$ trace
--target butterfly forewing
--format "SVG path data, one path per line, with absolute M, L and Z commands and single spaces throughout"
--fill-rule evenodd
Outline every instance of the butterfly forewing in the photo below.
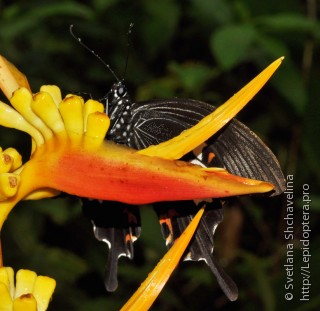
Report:
M 133 104 L 130 124 L 132 124 L 130 140 L 128 144 L 132 147 L 138 149 L 142 149 L 147 147 L 150 145 L 155 145 L 179 135 L 184 130 L 193 126 L 212 111 L 212 106 L 208 104 L 193 100 L 169 99 L 164 100 L 157 100 Z

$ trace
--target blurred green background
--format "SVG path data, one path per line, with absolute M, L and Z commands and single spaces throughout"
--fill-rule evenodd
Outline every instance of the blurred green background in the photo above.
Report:
M 77 1 L 0 1 L 0 52 L 26 74 L 35 93 L 42 84 L 58 84 L 65 93 L 74 92 L 101 99 L 107 93 L 115 79 L 101 62 L 78 44 L 69 33 L 70 23 L 75 25 L 75 31 L 91 49 L 97 52 L 126 83 L 134 100 L 171 97 L 189 97 L 220 105 L 273 60 L 284 55 L 285 61 L 270 82 L 237 117 L 258 134 L 276 154 L 285 174 L 293 174 L 295 206 L 294 299 L 290 302 L 285 300 L 285 264 L 287 242 L 284 237 L 286 205 L 285 198 L 264 199 L 243 198 L 227 210 L 224 223 L 217 229 L 215 254 L 239 287 L 240 295 L 238 301 L 229 303 L 204 263 L 181 263 L 151 310 L 253 310 L 258 307 L 262 310 L 292 310 L 297 311 L 320 310 L 320 255 L 318 230 L 320 206 L 320 146 L 319 142 L 320 132 L 320 62 L 319 53 L 320 25 L 317 19 L 320 3 L 315 0 L 256 1 L 252 0 L 135 1 L 101 0 Z M 106 245 L 94 239 L 89 221 L 82 215 L 79 202 L 68 197 L 34 202 L 23 202 L 11 213 L 2 233 L 5 264 L 18 268 L 30 268 L 41 274 L 53 276 L 59 283 L 49 310 L 118 310 L 166 252 L 155 214 L 150 208 L 142 209 L 143 230 L 141 238 L 135 244 L 135 260 L 120 259 L 118 291 L 110 294 L 104 291 L 103 277 L 107 251 Z M 302 281 L 300 270 L 302 257 L 299 243 L 302 227 L 302 184 L 309 184 L 312 202 L 310 211 L 311 237 L 311 289 L 309 302 L 300 302 Z M 30 147 L 29 138 L 14 131 L 1 129 L 1 147 L 15 146 L 24 151 L 26 160 Z M 127 31 L 132 21 L 134 25 L 128 53 Z M 129 53 L 129 62 L 126 70 L 126 58 Z

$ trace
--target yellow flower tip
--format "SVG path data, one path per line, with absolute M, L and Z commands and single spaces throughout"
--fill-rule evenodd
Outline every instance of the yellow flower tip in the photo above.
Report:
M 16 298 L 29 293 L 32 293 L 37 276 L 37 274 L 33 271 L 24 269 L 20 269 L 16 274 L 16 285 L 14 298 Z
M 3 92 L 8 99 L 10 99 L 14 91 L 20 87 L 25 87 L 29 89 L 30 89 L 30 87 L 27 79 L 25 75 L 20 72 L 15 66 L 2 56 L 0 54 L 0 87 Z
M 31 107 L 35 114 L 56 134 L 60 134 L 66 131 L 65 129 L 63 121 L 59 111 L 53 99 L 49 93 L 45 92 L 39 92 L 33 96 L 33 102 L 31 103 Z
M 6 288 L 10 297 L 13 297 L 14 293 L 14 272 L 12 268 L 10 267 L 0 267 L 0 284 L 3 284 Z M 2 297 L 1 294 L 0 297 Z M 1 311 L 1 307 L 0 309 Z
M 85 134 L 86 138 L 91 138 L 91 139 L 97 147 L 98 146 L 102 143 L 108 130 L 110 125 L 110 121 L 109 117 L 105 114 L 101 112 L 96 112 L 89 114 L 87 120 L 87 125 L 86 127 L 87 129 Z
M 0 173 L 6 173 L 10 171 L 13 165 L 13 158 L 9 155 L 5 153 L 1 152 L 0 155 Z
M 38 132 L 38 136 L 40 136 L 40 140 L 36 140 L 37 144 L 39 145 L 43 143 L 44 139 L 49 140 L 52 136 L 52 132 L 36 114 L 32 111 L 31 106 L 33 100 L 33 96 L 29 90 L 25 88 L 21 88 L 16 90 L 13 95 L 10 101 L 12 105 L 23 117 L 27 122 L 35 128 L 34 130 Z
M 84 102 L 83 98 L 75 95 L 65 98 L 59 105 L 59 110 L 61 115 L 63 119 L 66 130 L 69 135 L 75 134 L 82 135 L 84 131 L 83 112 L 84 106 Z
M 32 93 L 29 89 L 24 87 L 20 87 L 19 89 L 15 90 L 11 98 L 10 97 L 10 102 L 19 112 L 20 110 L 25 111 L 26 109 L 24 108 L 30 106 L 32 99 Z
M 37 302 L 35 298 L 32 294 L 25 294 L 15 299 L 13 303 L 13 307 L 12 310 L 15 311 L 37 311 Z
M 0 267 L 0 310 L 11 311 L 46 311 L 56 286 L 55 280 L 49 277 L 43 276 L 39 276 L 33 271 L 21 269 L 17 272 L 16 279 L 16 288 L 14 285 L 13 269 L 9 267 Z
M 10 147 L 3 151 L 3 154 L 6 156 L 10 157 L 12 161 L 10 172 L 14 171 L 22 166 L 22 157 L 20 153 L 14 148 L 12 148 Z M 0 173 L 2 173 L 1 169 L 0 168 Z
M 57 107 L 58 107 L 62 100 L 62 98 L 60 88 L 54 85 L 44 85 L 40 87 L 40 92 L 44 92 L 49 93 Z
M 49 277 L 43 276 L 38 276 L 36 280 L 34 288 L 33 293 L 36 299 L 38 308 L 37 311 L 43 311 L 47 310 L 50 301 L 56 286 L 56 281 L 53 279 Z
M 10 173 L 4 173 L 0 174 L 0 201 L 3 201 L 14 196 L 17 193 L 20 179 L 20 176 L 16 174 Z
M 89 115 L 96 112 L 100 112 L 103 113 L 104 111 L 104 105 L 101 103 L 95 100 L 90 99 L 84 103 L 84 130 L 86 133 L 87 129 L 87 120 Z
M 21 114 L 25 116 L 28 112 L 30 109 L 31 104 L 32 100 L 32 95 L 30 91 L 26 88 L 20 88 L 15 91 L 10 99 L 10 102 L 15 109 Z
M 138 151 L 138 153 L 151 156 L 156 156 L 169 159 L 178 159 L 189 152 L 193 150 L 202 143 L 212 136 L 234 117 L 258 92 L 271 77 L 280 65 L 284 57 L 281 57 L 271 64 L 252 80 L 233 96 L 222 105 L 190 129 L 183 131 L 180 135 L 175 137 L 156 146 L 152 145 L 145 149 Z

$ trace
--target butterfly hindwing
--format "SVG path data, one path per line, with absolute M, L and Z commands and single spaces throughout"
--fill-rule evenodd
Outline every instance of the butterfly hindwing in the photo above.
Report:
M 97 240 L 104 242 L 108 245 L 109 251 L 105 274 L 105 286 L 107 291 L 111 292 L 116 290 L 118 283 L 117 277 L 118 265 L 118 259 L 121 257 L 133 258 L 134 254 L 133 244 L 140 235 L 141 229 L 141 225 L 139 209 L 135 206 L 114 202 L 103 201 L 101 202 L 94 200 L 90 201 L 86 200 L 83 205 L 84 214 L 92 220 L 94 235 Z
M 203 149 L 202 156 L 204 166 L 205 165 L 223 167 L 233 174 L 248 178 L 256 179 L 271 182 L 275 187 L 275 191 L 270 195 L 277 195 L 284 191 L 285 187 L 285 180 L 278 161 L 274 154 L 272 152 L 262 141 L 258 136 L 242 123 L 235 119 L 234 119 L 214 136 L 207 141 L 207 147 Z M 207 161 L 211 152 L 215 155 L 211 164 L 207 163 Z
M 214 243 L 213 239 L 216 228 L 223 221 L 223 210 L 222 203 L 217 200 L 213 202 L 201 202 L 199 205 L 192 201 L 167 202 L 154 204 L 154 208 L 159 218 L 163 235 L 166 241 L 167 246 L 171 247 L 176 239 L 182 234 L 200 207 L 204 204 L 206 204 L 205 212 L 200 222 L 197 230 L 188 246 L 184 255 L 184 260 L 197 261 L 203 260 L 209 267 L 215 276 L 221 288 L 228 298 L 232 301 L 236 300 L 238 296 L 238 290 L 236 285 L 233 281 L 218 264 L 213 254 Z

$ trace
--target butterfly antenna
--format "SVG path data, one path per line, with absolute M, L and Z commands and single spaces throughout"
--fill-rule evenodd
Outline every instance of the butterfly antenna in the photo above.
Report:
M 71 24 L 69 29 L 70 33 L 75 40 L 78 41 L 81 46 L 82 46 L 97 58 L 104 66 L 108 68 L 108 69 L 118 82 L 120 82 L 120 80 L 115 73 L 111 68 L 110 65 L 105 62 L 95 51 L 91 49 L 84 43 L 80 37 L 76 36 L 73 30 L 74 26 L 75 25 Z
M 124 78 L 127 70 L 129 58 L 129 50 L 131 45 L 130 42 L 130 35 L 131 35 L 134 24 L 135 23 L 130 23 L 129 28 L 127 34 L 127 52 L 125 66 L 124 73 L 123 77 L 124 75 Z

